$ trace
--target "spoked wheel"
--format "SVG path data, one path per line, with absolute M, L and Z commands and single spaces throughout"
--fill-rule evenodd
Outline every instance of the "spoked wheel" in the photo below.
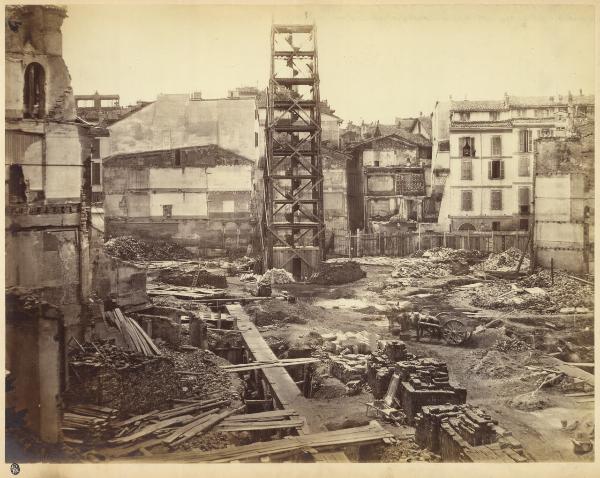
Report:
M 453 319 L 444 323 L 442 330 L 442 335 L 446 343 L 453 345 L 459 345 L 465 341 L 468 337 L 468 334 L 466 326 L 458 320 Z

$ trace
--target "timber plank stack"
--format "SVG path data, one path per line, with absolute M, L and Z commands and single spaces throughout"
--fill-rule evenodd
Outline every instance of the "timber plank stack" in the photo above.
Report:
M 105 317 L 118 328 L 125 341 L 130 349 L 147 356 L 161 355 L 161 352 L 151 339 L 134 319 L 126 316 L 121 312 L 119 308 L 104 313 Z
M 255 462 L 268 457 L 275 461 L 289 459 L 308 450 L 338 450 L 347 446 L 373 444 L 393 440 L 393 435 L 381 427 L 377 422 L 373 421 L 366 426 L 327 432 L 287 437 L 283 439 L 266 442 L 258 442 L 247 445 L 203 452 L 194 451 L 182 452 L 174 452 L 163 455 L 155 455 L 151 457 L 141 457 L 140 460 L 185 462 L 192 463 L 197 462 L 224 463 L 236 461 L 247 462 Z
M 110 408 L 86 404 L 84 405 L 74 405 L 64 411 L 63 416 L 62 425 L 63 441 L 70 445 L 77 445 L 103 439 L 108 429 L 108 425 L 111 420 L 115 419 L 117 415 L 117 410 Z

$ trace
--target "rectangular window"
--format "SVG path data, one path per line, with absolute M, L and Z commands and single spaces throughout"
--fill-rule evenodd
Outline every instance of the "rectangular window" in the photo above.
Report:
M 459 156 L 464 157 L 475 157 L 475 137 L 459 137 Z
M 500 190 L 491 190 L 490 195 L 491 201 L 490 205 L 490 209 L 493 210 L 497 211 L 502 210 L 502 191 Z
M 529 228 L 529 220 L 527 219 L 520 219 L 519 222 L 519 226 L 520 230 L 528 230 Z
M 163 210 L 163 217 L 168 218 L 172 217 L 172 205 L 164 205 L 162 206 Z
M 553 130 L 551 129 L 541 129 L 539 133 L 539 136 L 542 137 L 552 137 L 553 135 Z
M 498 121 L 499 119 L 499 112 L 495 111 L 491 111 L 489 114 L 489 117 L 491 121 Z
M 469 158 L 463 158 L 461 161 L 461 180 L 471 180 L 473 179 L 472 170 L 472 160 Z
M 470 113 L 468 112 L 460 112 L 460 121 L 469 121 L 470 119 Z
M 519 130 L 519 152 L 531 152 L 533 149 L 533 135 L 531 130 Z
M 449 141 L 445 140 L 447 141 L 440 141 L 439 143 L 438 150 L 441 152 L 449 152 L 450 150 L 450 145 Z
M 492 136 L 491 139 L 491 156 L 498 157 L 502 156 L 502 147 L 501 136 Z
M 493 221 L 491 225 L 492 231 L 499 231 L 500 229 L 500 222 L 498 221 Z
M 521 187 L 518 192 L 519 210 L 519 214 L 530 214 L 530 187 Z
M 472 211 L 473 204 L 472 197 L 472 191 L 470 190 L 463 190 L 461 196 L 461 210 L 464 211 Z
M 91 177 L 92 175 L 91 179 L 92 185 L 101 185 L 101 166 L 99 162 L 92 162 Z
M 519 166 L 519 176 L 522 177 L 527 177 L 530 175 L 529 166 L 530 161 L 528 156 L 520 156 L 519 159 L 518 168 Z
M 492 160 L 488 162 L 488 179 L 504 179 L 504 160 Z
M 517 110 L 517 113 L 519 117 L 526 117 L 527 115 L 527 109 L 522 108 Z
M 259 143 L 259 136 L 258 132 L 255 132 L 255 147 L 258 147 Z
M 91 144 L 91 155 L 92 159 L 99 159 L 100 157 L 100 138 L 93 138 Z

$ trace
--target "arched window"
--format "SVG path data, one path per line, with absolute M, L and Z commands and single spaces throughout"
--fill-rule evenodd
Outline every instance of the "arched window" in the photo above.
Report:
M 43 118 L 45 115 L 45 73 L 43 67 L 38 63 L 33 62 L 26 67 L 24 78 L 23 113 L 24 118 Z
M 463 223 L 459 228 L 458 230 L 461 231 L 475 231 L 475 226 L 470 223 Z

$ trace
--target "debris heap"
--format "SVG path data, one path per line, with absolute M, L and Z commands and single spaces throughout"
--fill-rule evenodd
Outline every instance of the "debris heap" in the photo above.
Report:
M 332 285 L 350 283 L 366 277 L 366 272 L 362 270 L 359 263 L 352 261 L 332 263 L 325 262 L 321 264 L 321 270 L 310 277 L 310 283 L 325 285 Z
M 108 240 L 104 245 L 104 251 L 109 255 L 124 260 L 142 260 L 155 261 L 185 259 L 193 259 L 194 257 L 192 253 L 186 249 L 172 242 L 155 240 L 156 241 L 150 241 L 138 239 L 131 236 L 121 236 Z
M 415 419 L 416 425 L 415 439 L 418 444 L 440 455 L 443 461 L 456 462 L 523 462 L 527 461 L 521 444 L 513 438 L 511 433 L 503 428 L 484 411 L 477 407 L 469 405 L 456 405 L 447 404 L 439 405 L 425 406 Z
M 227 288 L 227 281 L 225 275 L 212 273 L 199 267 L 198 265 L 184 267 L 172 267 L 164 268 L 159 271 L 158 277 L 158 281 L 169 284 L 192 287 L 207 286 L 223 289 Z
M 498 271 L 507 272 L 516 270 L 523 253 L 520 249 L 513 247 L 501 253 L 493 253 L 489 255 L 487 259 L 475 268 L 487 271 Z M 521 265 L 521 270 L 526 271 L 530 265 L 528 256 L 526 254 Z
M 148 357 L 138 353 L 124 350 L 114 345 L 109 341 L 101 341 L 97 343 L 85 343 L 80 347 L 71 349 L 69 356 L 70 387 L 65 394 L 66 403 L 89 403 L 118 410 L 119 415 L 146 412 L 160 406 L 165 402 L 175 397 L 178 391 L 178 383 L 173 361 L 163 356 Z
M 283 269 L 268 269 L 263 275 L 259 281 L 259 284 L 272 285 L 278 285 L 291 283 L 295 282 L 293 276 L 287 271 Z
M 331 356 L 331 360 L 329 366 L 329 374 L 345 383 L 352 381 L 358 380 L 360 381 L 364 379 L 367 369 L 367 358 L 365 355 L 355 354 L 345 354 L 347 355 L 335 356 Z

